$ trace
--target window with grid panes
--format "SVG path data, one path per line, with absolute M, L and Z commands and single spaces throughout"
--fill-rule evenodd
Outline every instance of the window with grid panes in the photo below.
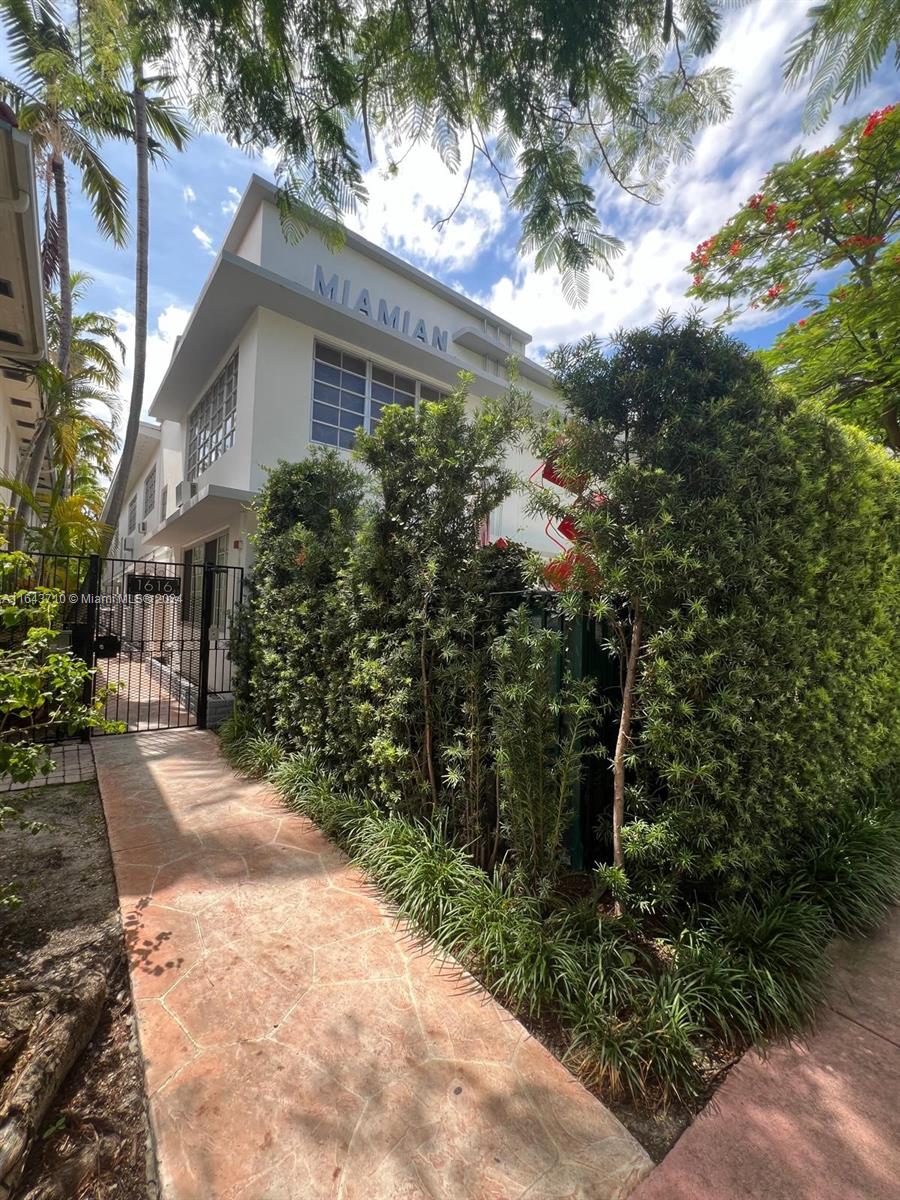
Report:
M 378 425 L 384 405 L 395 404 L 413 408 L 419 400 L 440 400 L 445 394 L 438 389 L 317 341 L 315 345 L 312 426 L 312 441 L 351 450 L 355 442 L 355 430 L 361 426 L 371 431 Z
M 370 433 L 378 423 L 384 406 L 390 404 L 397 404 L 404 407 L 414 407 L 416 402 L 416 379 L 386 370 L 373 364 L 371 370 L 371 406 L 368 426 Z
M 314 441 L 351 450 L 355 442 L 355 429 L 365 425 L 367 398 L 367 364 L 365 360 L 317 342 L 315 348 L 313 395 L 312 436 Z
M 190 414 L 188 430 L 187 479 L 194 480 L 234 444 L 238 355 L 236 351 Z
M 131 497 L 128 506 L 128 518 L 127 529 L 129 534 L 135 532 L 137 521 L 137 493 Z
M 157 472 L 155 464 L 144 481 L 143 500 L 143 517 L 146 518 L 153 510 L 155 506 Z

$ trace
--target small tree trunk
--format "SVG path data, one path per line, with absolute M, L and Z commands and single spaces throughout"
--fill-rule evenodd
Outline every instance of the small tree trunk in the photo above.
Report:
M 59 1087 L 95 1032 L 105 1001 L 107 992 L 105 976 L 94 972 L 52 1005 L 32 1033 L 22 1066 L 18 1067 L 4 1089 L 3 1105 L 0 1111 L 0 1200 L 13 1195 L 20 1179 L 30 1145 L 40 1128 Z
M 67 192 L 64 158 L 55 155 L 52 164 L 55 198 L 56 216 L 58 231 L 58 255 L 60 300 L 59 341 L 57 353 L 57 365 L 63 376 L 68 374 L 72 335 L 72 303 L 68 227 Z
M 614 864 L 624 869 L 624 856 L 621 838 L 621 832 L 624 821 L 625 770 L 625 758 L 630 742 L 635 687 L 638 661 L 641 645 L 643 618 L 639 601 L 635 602 L 630 644 L 628 651 L 621 713 L 614 758 L 613 852 Z
M 881 418 L 886 434 L 886 439 L 890 448 L 896 452 L 900 452 L 900 421 L 896 405 L 895 405 L 883 412 Z
M 138 435 L 143 401 L 146 358 L 148 311 L 149 225 L 149 163 L 146 100 L 143 84 L 143 63 L 139 60 L 134 65 L 133 78 L 134 134 L 136 159 L 135 296 L 135 333 L 132 388 L 128 416 L 121 454 L 106 507 L 104 519 L 108 527 L 101 537 L 100 554 L 105 555 L 120 520 Z
M 62 156 L 54 154 L 51 167 L 53 177 L 58 237 L 58 259 L 60 299 L 59 342 L 57 353 L 57 366 L 62 374 L 66 375 L 68 371 L 72 334 L 72 301 L 69 254 L 67 192 L 65 162 Z M 35 431 L 27 460 L 21 478 L 32 494 L 36 491 L 40 474 L 50 441 L 51 429 L 46 412 Z M 11 542 L 12 549 L 21 549 L 29 506 L 25 497 L 20 497 L 16 506 L 16 521 Z

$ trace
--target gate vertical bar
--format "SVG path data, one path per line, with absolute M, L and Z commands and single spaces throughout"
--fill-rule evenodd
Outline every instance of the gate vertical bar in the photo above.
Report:
M 210 632 L 211 625 L 216 572 L 216 565 L 204 562 L 202 569 L 201 620 L 199 644 L 198 682 L 197 695 L 197 729 L 207 729 L 207 716 L 209 685 Z
M 96 553 L 89 556 L 88 568 L 83 587 L 83 594 L 79 599 L 84 602 L 86 609 L 82 644 L 80 652 L 91 672 L 85 682 L 83 692 L 83 703 L 88 707 L 92 704 L 95 692 L 96 642 L 101 581 L 101 559 Z M 82 743 L 90 739 L 90 729 L 83 729 L 80 735 Z

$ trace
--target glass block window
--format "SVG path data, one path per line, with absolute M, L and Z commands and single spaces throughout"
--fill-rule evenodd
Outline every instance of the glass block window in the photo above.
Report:
M 137 493 L 131 497 L 128 505 L 127 530 L 129 534 L 135 532 L 137 521 Z
M 143 496 L 143 517 L 146 518 L 153 510 L 155 506 L 156 494 L 157 471 L 155 464 L 151 469 L 144 481 Z
M 161 519 L 165 519 L 167 512 L 168 485 L 163 485 L 160 494 L 160 515 Z
M 380 366 L 317 341 L 315 345 L 312 411 L 312 441 L 351 450 L 355 442 L 355 432 L 360 426 L 371 432 L 378 424 L 384 407 L 390 403 L 413 408 L 419 400 L 439 400 L 446 394 L 413 378 Z
M 312 437 L 314 441 L 351 450 L 355 441 L 355 430 L 365 424 L 367 397 L 367 364 L 365 360 L 316 342 L 315 353 L 313 394 Z
M 189 419 L 187 461 L 187 479 L 194 480 L 234 444 L 238 355 L 236 351 L 191 413 Z
M 378 424 L 384 405 L 397 404 L 406 407 L 414 407 L 416 402 L 416 380 L 372 365 L 371 408 L 369 426 L 370 431 Z

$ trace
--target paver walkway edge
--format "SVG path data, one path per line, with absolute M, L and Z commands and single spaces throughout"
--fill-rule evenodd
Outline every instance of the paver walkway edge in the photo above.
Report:
M 835 945 L 827 1002 L 805 1044 L 778 1043 L 765 1058 L 751 1051 L 732 1070 L 706 1110 L 691 1124 L 653 1173 L 635 1191 L 631 1200 L 898 1200 L 900 1196 L 900 1010 L 897 1003 L 897 981 L 900 970 L 900 913 L 897 909 L 873 937 Z
M 651 1168 L 650 1159 L 617 1119 L 475 982 L 405 935 L 352 865 L 306 819 L 286 812 L 267 785 L 238 779 L 221 757 L 216 736 L 195 730 L 96 738 L 94 750 L 117 880 L 163 1200 L 624 1200 Z

